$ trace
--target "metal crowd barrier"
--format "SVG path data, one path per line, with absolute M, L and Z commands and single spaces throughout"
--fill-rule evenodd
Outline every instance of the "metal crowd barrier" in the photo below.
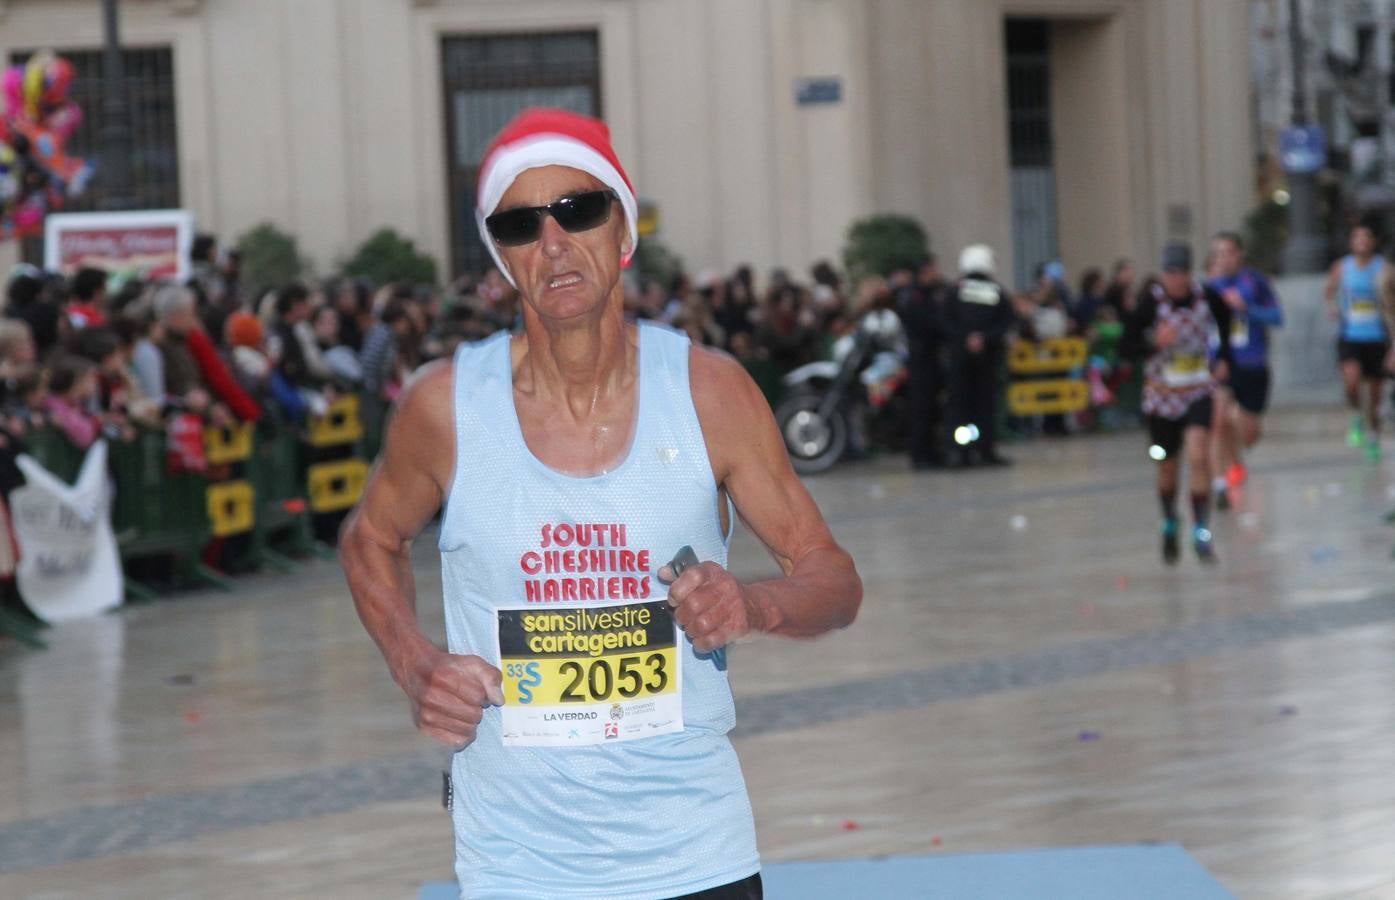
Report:
M 237 572 L 269 566 L 284 571 L 295 568 L 295 557 L 334 554 L 332 549 L 313 540 L 312 516 L 345 515 L 360 499 L 370 466 L 363 447 L 369 436 L 360 415 L 359 397 L 346 394 L 301 428 L 270 419 L 203 431 L 207 472 L 170 472 L 165 431 L 142 428 L 133 440 L 111 442 L 108 460 L 116 490 L 111 517 L 123 563 L 156 556 L 172 557 L 179 582 L 231 587 L 231 581 L 202 561 L 211 541 L 235 548 L 238 559 Z M 50 471 L 69 482 L 74 479 L 85 455 L 52 429 L 39 429 L 26 437 L 32 455 Z M 126 576 L 127 596 L 136 601 L 153 598 L 153 589 Z

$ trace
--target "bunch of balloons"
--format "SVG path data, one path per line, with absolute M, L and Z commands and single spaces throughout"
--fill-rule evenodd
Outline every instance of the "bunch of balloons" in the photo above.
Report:
M 62 206 L 67 198 L 81 193 L 91 175 L 91 166 L 81 159 L 67 155 L 64 145 L 82 119 L 81 109 L 68 97 L 74 71 L 70 63 L 46 50 L 33 55 L 26 64 L 9 67 L 0 78 L 0 240 L 42 234 L 44 215 Z

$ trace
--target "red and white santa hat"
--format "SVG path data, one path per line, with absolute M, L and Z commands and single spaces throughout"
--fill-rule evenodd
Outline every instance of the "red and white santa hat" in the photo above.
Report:
M 602 120 L 562 109 L 548 108 L 529 108 L 520 113 L 497 134 L 484 153 L 479 170 L 476 217 L 481 238 L 502 273 L 514 283 L 486 226 L 485 219 L 496 210 L 502 197 L 517 177 L 528 169 L 556 165 L 574 168 L 592 175 L 616 193 L 624 210 L 630 234 L 630 251 L 621 258 L 622 265 L 628 265 L 638 239 L 637 226 L 638 210 L 635 192 L 611 145 L 609 129 Z

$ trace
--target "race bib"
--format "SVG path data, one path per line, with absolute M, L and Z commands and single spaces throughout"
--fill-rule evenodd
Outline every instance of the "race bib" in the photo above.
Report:
M 1347 317 L 1349 323 L 1364 325 L 1376 322 L 1380 316 L 1375 300 L 1368 298 L 1357 298 L 1352 301 L 1349 308 Z
M 1230 334 L 1230 344 L 1233 349 L 1248 348 L 1250 330 L 1247 318 L 1237 314 L 1232 320 Z
M 498 656 L 503 677 L 502 741 L 505 746 L 579 746 L 637 739 L 682 731 L 681 643 L 667 598 L 611 605 L 544 610 L 536 606 L 497 609 Z
M 1176 352 L 1170 355 L 1164 370 L 1164 380 L 1168 387 L 1182 388 L 1195 386 L 1206 383 L 1210 377 L 1204 354 Z

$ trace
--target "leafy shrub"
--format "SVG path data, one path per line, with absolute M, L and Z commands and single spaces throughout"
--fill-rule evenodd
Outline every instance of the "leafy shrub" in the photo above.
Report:
M 849 228 L 843 253 L 844 265 L 852 285 L 867 275 L 888 275 L 899 266 L 916 264 L 929 253 L 929 243 L 925 230 L 917 220 L 908 216 L 893 214 L 879 214 L 854 222 Z
M 434 259 L 416 249 L 413 242 L 389 228 L 381 228 L 363 243 L 343 268 L 343 274 L 352 277 L 365 277 L 378 284 L 397 282 L 433 285 L 437 283 L 437 267 Z
M 1269 199 L 1262 203 L 1246 216 L 1245 223 L 1246 253 L 1250 264 L 1261 271 L 1275 273 L 1281 271 L 1283 251 L 1289 236 L 1288 208 Z
M 240 254 L 240 279 L 249 297 L 255 300 L 268 291 L 301 278 L 310 268 L 300 254 L 296 239 L 270 223 L 262 223 L 249 230 L 238 239 L 236 246 Z
M 642 279 L 654 279 L 666 288 L 678 274 L 684 270 L 682 260 L 655 237 L 640 237 L 632 263 Z

